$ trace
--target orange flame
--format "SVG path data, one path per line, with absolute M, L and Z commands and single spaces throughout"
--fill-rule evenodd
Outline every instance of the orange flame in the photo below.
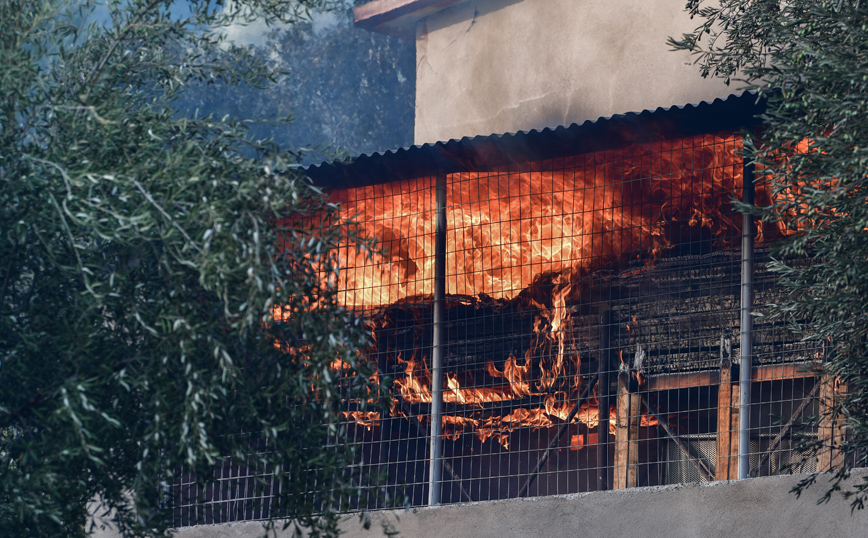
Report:
M 344 417 L 349 419 L 364 427 L 370 431 L 374 427 L 379 426 L 380 414 L 378 411 L 343 411 L 342 414 Z
M 432 403 L 431 384 L 431 376 L 423 357 L 421 368 L 417 368 L 415 360 L 412 358 L 406 361 L 401 360 L 400 355 L 397 358 L 398 362 L 405 363 L 405 379 L 395 379 L 395 384 L 398 388 L 399 394 L 404 400 L 411 404 L 418 403 Z
M 742 188 L 741 140 L 733 134 L 720 134 L 691 137 L 566 158 L 555 167 L 529 162 L 522 171 L 464 172 L 447 177 L 447 294 L 514 300 L 540 278 L 548 278 L 550 295 L 525 297 L 538 314 L 533 322 L 533 340 L 521 359 L 511 353 L 500 371 L 491 358 L 486 358 L 483 370 L 445 373 L 443 401 L 466 406 L 466 416 L 448 414 L 443 417 L 444 436 L 453 440 L 470 430 L 483 442 L 492 438 L 508 448 L 510 433 L 519 428 L 549 428 L 568 419 L 583 385 L 570 305 L 575 304 L 581 289 L 576 283 L 590 272 L 604 268 L 623 268 L 630 259 L 648 262 L 675 243 L 684 228 L 701 229 L 719 245 L 740 233 L 740 219 L 730 217 L 729 199 Z M 373 254 L 345 246 L 338 252 L 341 270 L 336 283 L 342 306 L 364 311 L 430 296 L 434 292 L 435 179 L 430 177 L 332 192 L 330 201 L 340 203 L 342 218 L 353 218 L 366 236 L 377 238 L 381 252 Z M 391 358 L 404 365 L 403 375 L 393 381 L 399 397 L 409 404 L 432 403 L 432 377 L 423 354 L 406 359 L 399 353 Z M 521 406 L 501 416 L 487 416 L 479 410 L 487 403 L 512 401 L 535 398 L 537 407 Z M 600 421 L 597 400 L 592 398 L 583 403 L 571 421 L 595 428 Z M 377 423 L 370 415 L 346 415 L 368 428 Z M 656 425 L 653 417 L 642 415 L 641 426 Z M 586 439 L 574 436 L 571 446 L 581 448 Z M 615 429 L 616 408 L 612 405 L 610 431 Z M 767 194 L 759 188 L 758 201 Z
M 739 221 L 728 216 L 729 194 L 740 191 L 742 177 L 739 139 L 734 135 L 706 135 L 572 157 L 561 169 L 495 173 L 465 172 L 450 175 L 447 187 L 447 253 L 449 261 L 446 289 L 448 294 L 485 295 L 505 299 L 514 298 L 541 273 L 562 273 L 566 285 L 581 273 L 646 252 L 657 253 L 671 245 L 666 226 L 676 221 L 708 229 L 720 239 L 738 229 Z M 338 282 L 342 303 L 349 308 L 367 308 L 392 304 L 406 298 L 433 294 L 435 209 L 433 178 L 423 178 L 333 192 L 330 200 L 341 204 L 341 217 L 354 218 L 367 236 L 377 238 L 383 254 L 372 256 L 348 246 L 339 251 L 341 272 Z

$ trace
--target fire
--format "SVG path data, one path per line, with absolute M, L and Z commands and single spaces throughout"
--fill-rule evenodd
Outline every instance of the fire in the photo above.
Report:
M 532 393 L 530 389 L 530 379 L 531 363 L 529 358 L 524 359 L 524 365 L 518 366 L 518 360 L 511 354 L 505 363 L 505 366 L 502 372 L 498 370 L 491 359 L 486 360 L 486 371 L 494 378 L 501 378 L 506 379 L 509 383 L 511 392 L 515 397 L 530 396 Z
M 335 191 L 330 196 L 331 201 L 341 204 L 341 217 L 354 219 L 367 237 L 376 238 L 382 253 L 371 259 L 368 253 L 347 245 L 338 252 L 341 274 L 337 285 L 342 303 L 348 307 L 359 308 L 388 305 L 409 297 L 433 294 L 434 250 L 434 181 L 431 177 L 368 187 Z
M 500 387 L 476 387 L 471 383 L 467 383 L 467 387 L 464 389 L 458 379 L 458 375 L 454 373 L 446 373 L 446 384 L 448 391 L 444 393 L 443 398 L 444 402 L 451 403 L 458 403 L 466 405 L 473 405 L 480 408 L 484 402 L 501 402 L 513 399 L 513 393 Z M 468 372 L 464 375 L 472 379 L 472 374 Z
M 412 404 L 419 403 L 432 403 L 431 386 L 431 375 L 423 358 L 421 368 L 417 368 L 416 361 L 412 358 L 406 361 L 401 360 L 400 353 L 397 358 L 398 362 L 405 363 L 405 378 L 395 380 L 395 384 L 398 388 L 400 396 L 407 402 Z
M 497 299 L 513 299 L 541 273 L 560 274 L 566 283 L 598 267 L 613 265 L 646 252 L 659 253 L 672 245 L 666 229 L 675 221 L 706 229 L 721 239 L 740 226 L 729 214 L 729 193 L 740 192 L 742 176 L 739 138 L 734 135 L 707 135 L 573 157 L 562 169 L 498 173 L 466 172 L 449 175 L 447 187 L 447 251 L 450 262 L 446 281 L 447 294 L 478 295 L 483 293 Z M 389 305 L 411 297 L 433 294 L 435 209 L 433 177 L 334 191 L 330 200 L 341 204 L 341 216 L 354 218 L 367 236 L 377 238 L 383 254 L 370 259 L 366 253 L 347 247 L 340 251 L 341 274 L 337 285 L 346 307 L 365 308 Z
M 370 430 L 374 427 L 379 426 L 380 414 L 378 411 L 345 411 L 341 413 L 345 418 L 349 419 Z
M 685 230 L 697 231 L 719 246 L 740 233 L 740 218 L 731 217 L 730 194 L 742 192 L 741 140 L 733 134 L 717 134 L 666 141 L 562 159 L 555 164 L 527 163 L 521 171 L 461 172 L 446 177 L 447 262 L 446 297 L 469 297 L 499 304 L 514 304 L 535 313 L 531 328 L 533 336 L 526 349 L 503 358 L 479 357 L 480 369 L 449 369 L 444 376 L 443 402 L 466 410 L 461 414 L 447 412 L 443 417 L 444 437 L 454 439 L 471 431 L 483 442 L 492 438 L 508 448 L 510 433 L 519 428 L 550 428 L 567 421 L 587 381 L 581 373 L 582 360 L 576 349 L 573 309 L 582 294 L 581 278 L 601 269 L 623 270 L 630 261 L 648 262 L 675 245 Z M 338 252 L 341 270 L 336 284 L 343 307 L 376 314 L 391 305 L 422 302 L 434 293 L 435 179 L 430 177 L 332 192 L 331 201 L 340 204 L 342 218 L 353 218 L 364 234 L 377 239 L 381 252 L 373 255 L 346 245 Z M 386 350 L 390 362 L 404 367 L 394 382 L 394 391 L 407 405 L 431 404 L 432 378 L 424 345 L 407 358 L 399 349 Z M 592 396 L 583 401 L 571 420 L 593 429 L 599 422 L 598 401 Z M 380 418 L 347 411 L 347 417 L 369 428 Z M 589 439 L 574 435 L 571 444 L 579 449 Z M 657 422 L 643 414 L 641 425 L 650 426 Z M 612 405 L 610 426 L 614 432 L 616 408 Z M 504 415 L 490 412 L 501 401 Z M 759 188 L 758 202 L 767 194 Z M 403 414 L 396 405 L 391 413 Z
M 792 174 L 794 170 L 793 159 L 796 155 L 811 156 L 825 154 L 817 148 L 816 141 L 812 138 L 803 138 L 798 143 L 786 146 L 782 151 L 767 155 L 770 161 L 776 164 L 789 175 L 785 182 L 780 177 L 775 181 L 757 183 L 756 202 L 757 206 L 769 206 L 773 202 L 779 205 L 778 220 L 771 223 L 758 221 L 759 237 L 763 238 L 767 228 L 771 234 L 770 240 L 778 236 L 791 236 L 803 230 L 823 225 L 824 217 L 832 217 L 836 212 L 832 209 L 825 213 L 818 212 L 807 204 L 801 197 L 803 189 L 807 189 L 832 192 L 839 187 L 839 179 L 832 177 L 806 177 L 801 174 Z M 757 174 L 772 172 L 774 170 L 764 170 L 764 166 L 756 165 Z M 828 130 L 825 135 L 831 134 Z

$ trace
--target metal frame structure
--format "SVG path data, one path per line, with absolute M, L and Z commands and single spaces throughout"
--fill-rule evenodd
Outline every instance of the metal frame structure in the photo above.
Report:
M 307 169 L 311 179 L 331 192 L 386 249 L 380 260 L 350 262 L 341 285 L 346 304 L 371 320 L 377 343 L 367 353 L 394 396 L 395 406 L 375 421 L 346 421 L 360 456 L 354 476 L 383 471 L 390 477 L 385 484 L 359 484 L 359 491 L 371 490 L 367 508 L 461 502 L 664 484 L 687 477 L 703 481 L 736 479 L 785 471 L 798 460 L 789 441 L 805 416 L 820 414 L 844 388 L 821 374 L 822 351 L 801 344 L 780 325 L 754 321 L 751 315 L 780 293 L 769 272 L 766 246 L 755 244 L 754 221 L 722 209 L 735 194 L 750 203 L 755 196 L 751 170 L 739 160 L 733 129 L 750 126 L 763 105 L 749 94 L 711 103 L 621 116 L 553 130 L 460 140 L 359 157 L 353 164 L 329 163 Z M 218 473 L 213 491 L 197 491 L 190 477 L 176 485 L 177 525 L 258 518 Z M 790 471 L 840 466 L 840 456 L 831 450 L 817 462 L 805 461 Z M 822 424 L 818 430 L 804 432 L 833 442 L 844 434 L 836 424 Z M 567 257 L 525 257 L 526 252 L 561 250 Z M 571 222 L 572 231 L 544 232 L 557 223 Z M 480 262 L 480 256 L 511 261 Z M 625 214 L 635 221 L 618 224 Z

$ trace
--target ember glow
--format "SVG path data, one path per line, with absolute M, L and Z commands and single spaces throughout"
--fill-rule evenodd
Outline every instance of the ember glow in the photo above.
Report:
M 531 336 L 524 351 L 499 357 L 480 356 L 469 367 L 447 369 L 442 401 L 465 410 L 444 415 L 444 437 L 457 440 L 463 432 L 473 432 L 482 442 L 492 438 L 508 448 L 509 434 L 518 428 L 551 428 L 568 419 L 588 381 L 576 340 L 579 329 L 574 319 L 575 307 L 583 300 L 583 279 L 602 270 L 616 273 L 638 263 L 647 265 L 685 241 L 684 236 L 699 237 L 716 248 L 727 248 L 726 239 L 740 234 L 740 218 L 733 218 L 730 200 L 742 187 L 741 141 L 731 133 L 692 137 L 524 165 L 518 169 L 455 173 L 447 176 L 447 301 L 491 305 L 532 313 L 526 332 Z M 341 269 L 337 284 L 342 306 L 364 313 L 375 328 L 390 325 L 383 312 L 398 305 L 430 303 L 434 290 L 435 198 L 434 177 L 411 180 L 331 192 L 331 200 L 340 204 L 342 217 L 353 218 L 366 236 L 377 238 L 382 254 L 372 257 L 348 247 L 339 252 Z M 410 407 L 432 403 L 428 348 L 381 349 L 377 353 L 388 353 L 387 363 L 395 366 L 394 394 Z M 591 428 L 599 422 L 597 399 L 592 393 L 570 420 Z M 376 425 L 379 416 L 349 412 L 346 416 L 369 428 Z M 573 435 L 570 446 L 579 450 L 588 438 Z M 655 425 L 654 419 L 643 415 L 642 426 Z M 408 414 L 393 405 L 392 416 Z M 421 421 L 430 420 L 422 413 L 412 412 Z M 617 408 L 610 409 L 613 430 Z
M 729 203 L 732 193 L 741 191 L 742 167 L 739 138 L 733 136 L 707 135 L 572 157 L 557 170 L 467 172 L 449 175 L 447 189 L 447 251 L 450 263 L 447 272 L 447 294 L 476 295 L 485 294 L 498 299 L 513 299 L 541 273 L 557 273 L 568 283 L 599 267 L 612 265 L 638 253 L 656 255 L 673 245 L 668 228 L 677 221 L 708 229 L 718 237 L 731 236 L 740 224 L 732 218 Z M 368 237 L 376 237 L 384 253 L 370 262 L 365 253 L 346 248 L 340 254 L 342 272 L 338 285 L 346 307 L 362 309 L 387 305 L 412 297 L 432 294 L 434 267 L 434 178 L 424 178 L 333 192 L 331 200 L 340 204 L 343 217 L 354 218 Z

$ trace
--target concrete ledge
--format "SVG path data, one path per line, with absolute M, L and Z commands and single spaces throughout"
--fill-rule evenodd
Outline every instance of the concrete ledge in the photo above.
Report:
M 848 501 L 836 494 L 828 504 L 816 505 L 817 501 L 825 491 L 823 478 L 799 498 L 789 492 L 804 475 L 793 475 L 711 483 L 639 488 L 625 490 L 475 503 L 372 513 L 370 529 L 362 529 L 358 515 L 347 516 L 342 525 L 342 536 L 349 538 L 373 538 L 383 536 L 384 527 L 395 529 L 404 537 L 423 538 L 434 536 L 441 538 L 563 538 L 573 536 L 632 538 L 658 537 L 673 538 L 720 537 L 731 538 L 763 538 L 868 537 L 868 510 L 851 513 Z M 230 524 L 197 526 L 177 529 L 176 538 L 260 538 L 265 534 L 262 522 L 244 522 Z M 854 482 L 868 477 L 868 469 L 854 472 Z M 115 534 L 105 531 L 94 535 L 100 538 L 114 538 Z M 289 531 L 276 533 L 278 538 L 288 538 L 293 535 Z
M 370 531 L 364 531 L 347 521 L 345 528 L 347 537 L 373 537 L 381 534 L 381 524 L 393 525 L 404 536 L 450 538 L 473 536 L 477 538 L 563 538 L 567 536 L 583 536 L 629 538 L 636 537 L 694 538 L 703 536 L 733 538 L 868 537 L 868 512 L 860 511 L 851 515 L 849 503 L 839 495 L 825 505 L 815 504 L 824 492 L 822 480 L 799 498 L 788 492 L 803 476 L 795 475 L 710 483 L 658 487 L 447 506 L 376 514 Z M 858 473 L 857 478 L 868 475 L 865 471 Z

